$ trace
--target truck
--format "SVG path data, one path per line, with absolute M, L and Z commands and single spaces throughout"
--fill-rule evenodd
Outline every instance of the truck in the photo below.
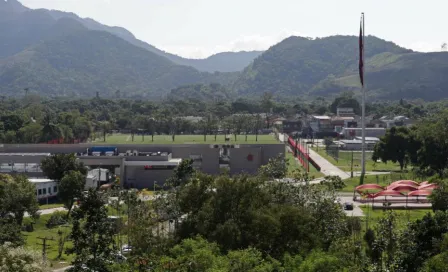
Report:
M 118 151 L 117 147 L 109 146 L 95 146 L 87 149 L 87 154 L 90 156 L 114 156 L 118 155 Z

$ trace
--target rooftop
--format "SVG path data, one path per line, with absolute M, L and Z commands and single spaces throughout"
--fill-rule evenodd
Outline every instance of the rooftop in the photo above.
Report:
M 55 182 L 55 180 L 48 179 L 42 178 L 29 178 L 28 180 L 32 183 L 48 183 Z
M 0 153 L 0 156 L 49 156 L 52 154 L 48 153 Z
M 328 116 L 313 116 L 313 118 L 321 120 L 329 120 L 332 118 Z

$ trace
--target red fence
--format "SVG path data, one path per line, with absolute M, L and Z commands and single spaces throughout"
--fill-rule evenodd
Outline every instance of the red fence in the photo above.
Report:
M 292 137 L 288 135 L 288 143 L 291 148 L 293 152 L 304 168 L 308 171 L 309 171 L 309 164 L 312 164 L 319 172 L 321 168 L 309 155 L 309 153 L 301 144 L 294 141 Z

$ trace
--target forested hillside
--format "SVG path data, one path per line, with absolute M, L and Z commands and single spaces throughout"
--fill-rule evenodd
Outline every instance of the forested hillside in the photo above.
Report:
M 316 39 L 311 39 L 300 37 L 291 37 L 272 47 L 255 60 L 253 64 L 246 68 L 234 86 L 236 91 L 242 95 L 266 91 L 279 94 L 298 95 L 307 93 L 315 84 L 331 75 L 337 76 L 344 75 L 347 71 L 356 67 L 358 59 L 358 47 L 357 37 L 353 36 L 333 36 L 328 38 Z M 380 53 L 389 52 L 399 54 L 408 53 L 412 51 L 397 46 L 390 42 L 385 41 L 375 37 L 366 37 L 366 56 L 370 57 Z
M 434 53 L 424 53 L 398 54 L 386 53 L 377 55 L 368 60 L 367 64 L 366 73 L 367 92 L 370 99 L 391 100 L 397 100 L 402 98 L 413 99 L 421 98 L 428 101 L 437 100 L 448 97 L 448 78 L 445 76 L 448 72 L 448 53 L 444 52 L 436 52 Z M 350 74 L 339 77 L 329 77 L 315 86 L 310 94 L 317 95 L 326 95 L 331 94 L 335 95 L 343 91 L 350 90 L 355 91 L 359 90 L 359 77 L 357 71 L 352 70 Z

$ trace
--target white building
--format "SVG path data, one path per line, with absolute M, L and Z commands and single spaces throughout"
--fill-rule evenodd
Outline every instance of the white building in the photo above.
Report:
M 29 178 L 28 180 L 33 184 L 35 185 L 36 189 L 36 196 L 38 200 L 43 200 L 53 198 L 57 196 L 58 192 L 58 185 L 56 181 L 49 179 Z

